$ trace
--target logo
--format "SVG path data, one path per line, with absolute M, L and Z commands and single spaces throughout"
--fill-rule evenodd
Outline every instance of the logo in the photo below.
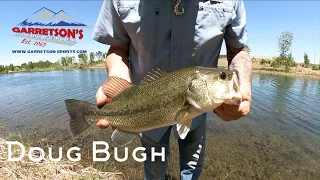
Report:
M 34 44 L 31 40 L 23 39 L 22 43 L 25 44 L 33 44 L 33 45 L 45 47 L 47 43 L 46 42 L 65 45 L 72 46 L 79 42 L 83 37 L 83 28 L 91 28 L 83 23 L 75 19 L 63 10 L 56 12 L 44 7 L 33 13 L 33 14 L 29 17 L 14 27 L 12 28 L 12 32 L 17 36 L 32 39 L 37 41 Z

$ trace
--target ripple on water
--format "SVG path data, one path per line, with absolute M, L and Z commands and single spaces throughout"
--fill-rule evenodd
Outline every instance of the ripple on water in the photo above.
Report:
M 217 119 L 215 115 L 211 114 L 207 117 L 212 120 L 208 125 L 209 132 L 214 132 L 214 137 L 219 137 L 220 132 L 225 138 L 230 138 L 231 144 L 243 147 L 267 148 L 266 151 L 270 152 L 274 152 L 278 151 L 268 144 L 271 142 L 277 143 L 277 147 L 287 148 L 285 153 L 297 153 L 303 157 L 319 157 L 320 141 L 320 80 L 312 80 L 310 79 L 260 74 L 253 75 L 253 97 L 252 108 L 250 114 L 241 120 L 230 123 L 226 123 Z M 5 76 L 0 76 L 0 120 L 4 121 L 9 128 L 19 127 L 19 130 L 45 122 L 51 125 L 55 123 L 66 123 L 69 119 L 64 103 L 64 99 L 71 98 L 83 100 L 95 103 L 95 94 L 97 89 L 105 79 L 106 75 L 104 70 L 88 70 L 84 71 L 79 70 L 75 71 L 64 71 L 33 73 L 24 73 Z

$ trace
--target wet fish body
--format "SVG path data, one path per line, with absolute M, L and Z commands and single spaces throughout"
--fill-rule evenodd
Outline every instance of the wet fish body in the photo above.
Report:
M 128 88 L 113 99 L 112 103 L 107 103 L 100 109 L 94 104 L 83 101 L 71 99 L 64 100 L 71 119 L 70 124 L 71 131 L 76 135 L 82 132 L 98 119 L 104 119 L 108 121 L 110 125 L 116 127 L 112 134 L 112 138 L 113 142 L 120 146 L 123 146 L 130 142 L 139 133 L 148 130 L 177 124 L 178 133 L 181 139 L 184 139 L 190 130 L 191 122 L 193 118 L 214 109 L 224 103 L 236 103 L 242 98 L 239 94 L 239 81 L 237 72 L 214 68 L 208 68 L 196 66 L 181 69 L 171 73 L 166 73 L 160 70 L 157 70 L 147 74 L 145 80 L 138 85 Z

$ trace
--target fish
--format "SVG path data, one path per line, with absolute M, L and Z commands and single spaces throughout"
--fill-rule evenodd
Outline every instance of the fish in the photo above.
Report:
M 122 147 L 130 143 L 136 137 L 144 131 L 167 126 L 176 125 L 178 133 L 180 139 L 184 139 L 190 130 L 192 119 L 206 112 L 212 111 L 223 103 L 230 104 L 239 104 L 241 101 L 239 74 L 237 70 L 231 70 L 219 68 L 196 66 L 179 69 L 170 73 L 164 71 L 159 69 L 153 70 L 147 73 L 143 81 L 138 84 L 126 89 L 115 97 L 112 101 L 99 108 L 97 105 L 85 101 L 73 99 L 66 99 L 65 104 L 70 117 L 70 129 L 75 136 L 83 132 L 99 119 L 107 120 L 114 129 L 111 136 L 112 141 L 118 146 Z

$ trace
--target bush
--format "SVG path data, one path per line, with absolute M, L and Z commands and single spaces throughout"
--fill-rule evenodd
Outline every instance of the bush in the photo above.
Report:
M 291 54 L 289 54 L 288 57 L 279 57 L 272 61 L 271 63 L 271 67 L 277 68 L 283 66 L 285 66 L 285 72 L 289 72 L 290 71 L 290 67 L 293 67 L 298 65 L 295 63 Z
M 312 65 L 312 70 L 320 70 L 320 65 Z
M 274 60 L 271 62 L 271 67 L 277 68 L 281 66 L 281 63 L 278 58 Z
M 272 63 L 271 62 L 270 60 L 261 59 L 260 62 L 261 65 L 268 64 Z
M 272 62 L 271 61 L 271 66 L 276 67 L 278 67 L 282 65 L 285 66 L 292 67 L 296 66 L 296 63 L 294 61 L 292 55 L 291 57 L 291 53 L 288 57 L 279 57 Z
M 289 66 L 285 66 L 285 72 L 289 72 L 290 71 L 290 67 Z
M 293 59 L 292 54 L 289 54 L 287 58 L 283 58 L 285 64 L 283 65 L 290 67 L 294 67 L 295 65 L 295 63 Z

